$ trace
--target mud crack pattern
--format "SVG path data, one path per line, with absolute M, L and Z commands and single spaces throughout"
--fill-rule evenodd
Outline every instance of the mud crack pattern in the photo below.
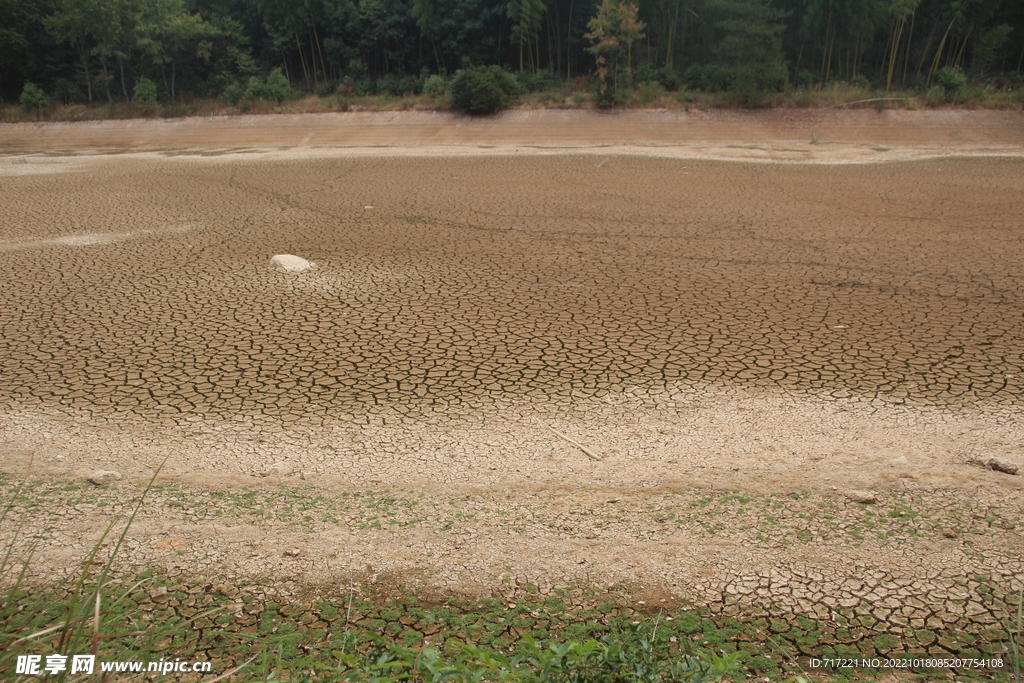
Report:
M 1019 218 L 1024 212 L 1024 168 L 1020 159 L 946 159 L 889 164 L 790 166 L 687 160 L 569 155 L 556 157 L 318 159 L 313 161 L 115 158 L 56 172 L 6 177 L 0 224 L 4 311 L 0 344 L 0 400 L 9 406 L 48 407 L 107 420 L 246 416 L 257 421 L 321 424 L 368 420 L 373 413 L 415 416 L 488 413 L 502 398 L 553 403 L 672 384 L 768 387 L 823 396 L 931 406 L 1012 405 L 1020 401 L 1024 350 L 1024 253 Z M 268 270 L 267 258 L 288 251 L 317 262 L 318 271 L 294 276 Z

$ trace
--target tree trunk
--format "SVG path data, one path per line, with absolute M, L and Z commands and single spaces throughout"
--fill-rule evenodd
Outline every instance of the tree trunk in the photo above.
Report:
M 299 39 L 297 31 L 294 32 L 297 47 L 300 58 L 300 63 L 301 63 L 306 82 L 307 88 L 311 87 L 310 82 L 310 77 L 309 73 Z
M 914 27 L 915 25 L 916 12 L 911 14 L 911 23 L 908 35 L 908 48 L 906 51 L 906 55 L 904 59 L 904 68 L 901 83 L 901 88 L 906 89 L 906 84 L 907 74 L 909 66 L 911 52 L 910 47 L 912 44 Z
M 572 65 L 571 46 L 572 18 L 573 12 L 574 0 L 570 0 L 567 22 L 566 39 L 566 68 L 567 66 L 566 76 L 567 80 L 571 78 L 571 63 Z
M 106 95 L 108 100 L 108 104 L 112 106 L 114 102 L 110 88 L 110 82 L 112 78 L 109 74 L 106 63 L 105 58 L 101 58 L 101 64 L 103 76 L 103 81 Z
M 931 85 L 933 76 L 938 69 L 938 65 L 950 32 L 955 21 L 955 17 L 953 18 L 943 36 L 938 47 L 931 67 L 927 78 L 926 85 L 930 87 Z
M 886 80 L 886 90 L 890 91 L 894 75 L 895 68 L 898 57 L 899 45 L 901 41 L 903 29 L 905 24 L 905 19 L 895 19 L 896 23 L 894 29 L 889 58 L 889 63 Z
M 325 80 L 329 80 L 328 72 L 325 60 L 322 51 L 321 44 L 318 37 L 314 23 L 312 25 L 313 33 L 318 54 L 319 54 L 323 73 Z
M 128 94 L 126 87 L 124 75 L 123 60 L 121 57 L 118 57 L 118 61 L 120 73 L 120 79 L 125 100 L 127 103 L 131 99 Z
M 83 47 L 80 51 L 87 88 L 88 101 L 90 105 L 93 103 L 93 94 L 91 84 L 91 77 L 88 64 L 88 56 Z
M 679 11 L 679 7 L 677 6 L 672 19 L 669 25 L 666 43 L 666 50 L 665 67 L 671 69 L 673 65 L 675 29 L 678 19 Z

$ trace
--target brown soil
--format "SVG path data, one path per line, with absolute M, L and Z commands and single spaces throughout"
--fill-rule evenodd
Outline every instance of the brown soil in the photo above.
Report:
M 198 501 L 191 513 L 165 503 L 133 529 L 129 560 L 244 581 L 342 582 L 356 565 L 365 580 L 392 574 L 424 587 L 485 592 L 516 584 L 629 583 L 704 603 L 734 594 L 812 611 L 837 600 L 943 602 L 962 576 L 993 575 L 1005 590 L 1020 590 L 1023 541 L 1013 525 L 1024 508 L 1022 478 L 979 467 L 993 457 L 1022 462 L 1021 394 L 1024 387 L 1024 241 L 1024 117 L 1014 112 L 836 110 L 831 112 L 512 112 L 490 120 L 411 112 L 1 126 L 0 282 L 6 298 L 0 354 L 0 469 L 13 477 L 82 477 L 97 469 L 116 469 L 127 478 L 114 489 L 126 500 L 166 457 L 162 477 Z M 211 491 L 284 483 L 334 499 L 346 491 L 388 489 L 402 500 L 420 499 L 431 523 L 394 530 L 359 527 L 353 510 L 308 529 L 254 523 L 230 505 L 216 521 Z M 738 491 L 768 511 L 777 495 L 796 494 L 776 517 L 815 531 L 799 542 L 775 535 L 765 520 L 710 530 L 697 518 L 664 527 L 656 512 L 696 503 L 709 491 Z M 884 511 L 902 504 L 961 514 L 917 533 L 856 540 L 815 527 L 821 509 L 856 520 L 865 508 L 844 496 L 851 489 L 873 490 Z M 55 520 L 24 518 L 56 539 L 48 571 L 64 567 L 102 527 L 104 510 L 54 507 Z M 274 253 L 296 253 L 318 264 L 310 274 L 280 274 L 265 265 Z

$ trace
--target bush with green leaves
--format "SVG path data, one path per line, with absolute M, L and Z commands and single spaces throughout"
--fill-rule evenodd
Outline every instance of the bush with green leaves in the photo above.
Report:
M 267 79 L 265 92 L 279 103 L 282 102 L 290 96 L 291 92 L 291 86 L 286 76 L 282 73 L 281 69 L 274 69 L 269 75 Z
M 433 98 L 441 97 L 448 91 L 448 85 L 443 76 L 435 74 L 425 78 L 423 85 L 423 92 L 427 95 Z
M 520 72 L 516 77 L 521 86 L 523 91 L 532 93 L 539 92 L 556 88 L 561 85 L 561 79 L 556 75 L 550 71 L 545 69 L 541 69 L 534 73 L 528 72 Z
M 245 94 L 244 88 L 238 82 L 232 82 L 224 90 L 221 96 L 222 99 L 229 104 L 233 105 L 237 105 L 240 100 L 244 98 Z
M 634 79 L 636 82 L 642 84 L 647 81 L 660 83 L 666 91 L 676 91 L 680 87 L 681 79 L 679 72 L 671 67 L 665 66 L 658 68 L 646 64 L 638 67 L 635 72 Z
M 644 81 L 639 84 L 638 89 L 638 98 L 643 103 L 649 103 L 659 98 L 665 92 L 665 88 L 659 81 Z
M 30 82 L 26 82 L 19 100 L 21 105 L 29 109 L 40 110 L 47 108 L 50 103 L 50 99 L 42 89 Z
M 509 106 L 513 98 L 520 94 L 521 88 L 515 77 L 497 66 L 475 67 L 457 71 L 451 81 L 449 88 L 455 108 L 477 116 L 494 113 Z
M 949 94 L 955 94 L 965 87 L 967 83 L 967 78 L 962 69 L 958 67 L 949 66 L 939 69 L 935 74 L 935 82 L 945 90 Z
M 256 76 L 251 76 L 244 87 L 244 97 L 251 100 L 260 99 L 265 99 L 271 94 L 266 83 Z
M 703 65 L 695 63 L 688 68 L 684 76 L 685 83 L 691 89 L 706 92 L 720 92 L 730 89 L 732 82 L 731 74 L 725 69 L 715 64 Z
M 156 84 L 152 81 L 144 76 L 138 79 L 134 89 L 133 102 L 141 104 L 151 104 L 156 102 L 157 98 L 157 91 Z

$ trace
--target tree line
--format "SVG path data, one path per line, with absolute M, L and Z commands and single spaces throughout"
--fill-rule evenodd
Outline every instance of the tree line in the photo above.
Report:
M 610 93 L 643 81 L 658 81 L 671 90 L 684 85 L 697 90 L 780 90 L 789 86 L 805 87 L 839 80 L 889 89 L 927 88 L 940 79 L 970 78 L 997 87 L 1024 85 L 1024 3 L 1019 0 L 640 0 L 635 5 L 621 0 L 0 0 L 0 98 L 14 103 L 29 85 L 58 102 L 112 102 L 132 99 L 140 83 L 147 96 L 168 100 L 243 92 L 245 83 L 262 82 L 276 70 L 294 88 L 327 95 L 340 87 L 359 94 L 420 92 L 429 75 L 453 76 L 458 70 L 495 65 L 521 74 L 520 80 L 533 88 L 575 79 Z

